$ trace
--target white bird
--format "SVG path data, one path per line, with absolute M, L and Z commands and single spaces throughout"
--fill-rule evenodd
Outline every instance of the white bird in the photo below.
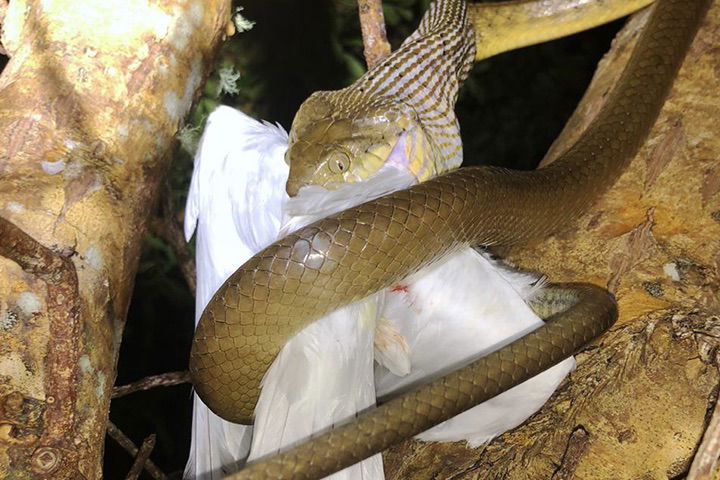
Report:
M 372 352 L 377 304 L 372 298 L 336 311 L 308 327 L 288 342 L 266 374 L 255 414 L 255 435 L 250 427 L 230 423 L 217 417 L 195 396 L 191 449 L 185 473 L 187 479 L 214 480 L 240 468 L 250 452 L 250 459 L 269 453 L 351 416 L 375 403 Z M 238 111 L 227 107 L 219 107 L 209 117 L 197 154 L 186 207 L 185 235 L 188 240 L 196 229 L 197 291 L 196 322 L 213 294 L 226 278 L 256 252 L 275 240 L 280 233 L 283 203 L 287 198 L 284 187 L 288 172 L 283 156 L 287 146 L 287 135 L 280 127 L 258 122 Z M 382 479 L 382 458 L 378 455 L 333 476 L 337 479 Z M 311 219 L 297 211 L 292 225 L 307 223 Z
M 418 273 L 395 286 L 335 312 L 315 322 L 288 341 L 265 376 L 258 404 L 250 458 L 257 458 L 306 437 L 375 404 L 376 394 L 385 396 L 496 349 L 542 323 L 524 303 L 540 288 L 537 276 L 515 272 L 468 248 Z M 330 214 L 415 183 L 412 173 L 389 165 L 365 181 L 330 190 L 317 186 L 302 188 L 298 196 L 288 200 L 284 187 L 289 167 L 283 162 L 288 136 L 280 127 L 258 122 L 229 107 L 220 107 L 210 116 L 196 158 L 186 213 L 185 233 L 188 239 L 197 225 L 198 290 L 196 320 L 219 285 L 250 256 L 285 233 Z M 424 440 L 447 441 L 466 440 L 475 447 L 516 426 L 540 408 L 575 363 L 571 358 L 534 378 L 418 436 Z M 249 451 L 251 428 L 224 422 L 209 411 L 196 396 L 191 452 L 184 478 L 212 480 L 240 467 Z M 334 475 L 332 479 L 377 480 L 384 478 L 380 454 Z M 373 343 L 378 366 L 373 374 Z

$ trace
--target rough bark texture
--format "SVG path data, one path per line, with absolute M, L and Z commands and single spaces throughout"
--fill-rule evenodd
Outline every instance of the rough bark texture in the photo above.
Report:
M 391 53 L 391 47 L 387 39 L 385 27 L 384 16 L 382 8 L 382 0 L 358 0 L 359 17 L 364 47 L 364 57 L 367 63 L 368 69 L 371 69 Z
M 12 0 L 4 20 L 2 43 L 12 57 L 0 78 L 0 310 L 0 478 L 100 479 L 102 450 L 118 350 L 136 268 L 142 232 L 169 160 L 173 137 L 206 74 L 230 16 L 229 0 L 71 2 L 67 1 Z
M 716 1 L 694 43 L 660 117 L 642 151 L 616 186 L 587 214 L 578 219 L 575 228 L 532 247 L 508 252 L 510 259 L 522 267 L 546 273 L 552 281 L 590 281 L 607 287 L 617 296 L 621 317 L 617 325 L 578 358 L 578 367 L 541 411 L 520 427 L 485 446 L 473 450 L 462 444 L 429 444 L 409 441 L 385 455 L 388 479 L 657 479 L 680 478 L 687 472 L 716 400 L 719 379 L 717 353 L 720 340 L 720 227 L 720 137 L 717 123 L 720 113 L 720 5 Z M 625 28 L 602 63 L 591 88 L 550 153 L 548 161 L 569 144 L 598 110 L 622 67 L 645 16 L 641 14 Z

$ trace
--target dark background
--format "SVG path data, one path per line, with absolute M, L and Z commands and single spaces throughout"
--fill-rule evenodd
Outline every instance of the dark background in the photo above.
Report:
M 217 95 L 217 78 L 213 75 L 187 123 L 200 126 L 209 112 L 220 103 L 230 104 L 258 118 L 279 122 L 288 130 L 298 105 L 314 90 L 342 88 L 365 71 L 355 0 L 250 0 L 243 2 L 243 16 L 257 23 L 252 30 L 231 37 L 218 59 L 218 66 L 234 66 L 241 74 L 238 95 Z M 527 169 L 534 167 L 562 128 L 590 80 L 594 68 L 623 22 L 617 22 L 594 30 L 556 41 L 501 55 L 477 64 L 463 89 L 457 107 L 464 142 L 465 164 L 490 164 Z M 180 272 L 174 251 L 156 235 L 149 233 L 145 240 L 119 360 L 117 384 L 122 385 L 153 374 L 186 369 L 193 327 L 194 300 Z M 157 433 L 157 441 L 151 458 L 166 472 L 180 479 L 189 447 L 192 401 L 188 384 L 137 393 L 112 401 L 110 419 L 138 445 L 148 434 Z M 390 42 L 396 47 L 416 26 L 429 1 L 424 0 L 384 0 Z M 192 156 L 179 148 L 169 176 L 172 196 L 180 219 L 192 166 Z M 124 479 L 133 459 L 112 440 L 106 440 L 105 475 L 108 480 Z

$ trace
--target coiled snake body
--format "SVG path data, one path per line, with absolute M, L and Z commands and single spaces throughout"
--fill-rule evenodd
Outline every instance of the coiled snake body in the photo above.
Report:
M 641 145 L 657 115 L 709 2 L 705 0 L 659 0 L 625 71 L 605 105 L 579 140 L 553 164 L 529 173 L 486 167 L 459 169 L 316 222 L 280 240 L 258 253 L 229 278 L 209 303 L 198 326 L 192 348 L 190 369 L 197 392 L 213 411 L 226 419 L 246 423 L 251 420 L 262 376 L 288 337 L 323 315 L 384 288 L 458 249 L 481 244 L 518 244 L 547 236 L 578 216 L 614 183 Z M 441 0 L 431 5 L 419 28 L 400 48 L 352 86 L 340 91 L 315 93 L 300 109 L 291 130 L 289 194 L 311 181 L 322 184 L 361 178 L 385 161 L 404 161 L 420 180 L 456 167 L 461 159 L 461 145 L 453 105 L 474 57 L 475 39 L 463 0 Z M 386 403 L 350 423 L 241 472 L 243 478 L 316 478 L 334 472 L 441 422 L 533 376 L 569 356 L 612 324 L 618 314 L 613 300 L 603 289 L 586 285 L 549 289 L 544 295 L 569 308 L 560 313 L 551 310 L 548 324 L 514 343 L 424 387 Z

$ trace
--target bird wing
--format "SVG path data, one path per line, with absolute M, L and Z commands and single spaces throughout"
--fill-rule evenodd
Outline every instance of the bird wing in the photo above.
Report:
M 220 106 L 209 117 L 196 156 L 186 207 L 184 231 L 187 241 L 196 233 L 196 265 L 197 271 L 196 322 L 214 293 L 231 274 L 258 250 L 275 240 L 280 226 L 285 189 L 277 186 L 284 184 L 289 169 L 283 160 L 287 142 L 287 134 L 279 127 L 261 123 L 234 109 Z M 185 472 L 185 479 L 215 480 L 240 467 L 249 451 L 252 427 L 227 422 L 214 414 L 195 395 L 190 455 Z
M 279 448 L 306 438 L 335 424 L 354 417 L 356 413 L 376 404 L 373 371 L 373 341 L 377 302 L 372 296 L 364 300 L 338 310 L 309 325 L 287 342 L 265 375 L 256 411 L 255 433 L 250 460 L 275 452 Z M 331 476 L 335 480 L 380 480 L 384 478 L 381 455 L 376 455 Z
M 372 355 L 376 302 L 369 299 L 335 312 L 310 326 L 288 342 L 266 374 L 256 410 L 255 428 L 234 424 L 216 417 L 196 395 L 190 456 L 184 477 L 214 480 L 241 467 L 253 441 L 249 459 L 277 449 L 351 416 L 375 402 Z M 196 157 L 186 209 L 185 235 L 188 240 L 196 231 L 197 285 L 196 320 L 200 316 L 206 304 L 225 279 L 255 253 L 278 238 L 283 216 L 283 205 L 287 200 L 284 186 L 289 173 L 283 156 L 287 146 L 287 134 L 279 127 L 259 122 L 232 108 L 219 106 L 209 117 Z M 381 457 L 379 455 L 335 475 L 333 479 L 378 480 L 383 478 Z M 306 223 L 324 211 L 319 204 L 311 202 L 287 216 L 289 226 Z M 352 201 L 357 202 L 357 195 L 367 196 L 367 189 L 354 189 L 358 195 L 344 193 Z M 348 207 L 347 201 L 336 199 L 331 203 L 340 209 Z

